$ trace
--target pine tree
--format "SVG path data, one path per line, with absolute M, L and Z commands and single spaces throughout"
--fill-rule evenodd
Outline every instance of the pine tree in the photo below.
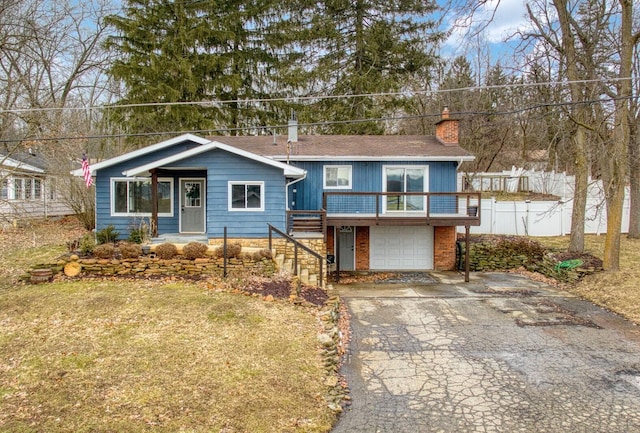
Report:
M 317 1 L 302 0 L 300 5 L 292 16 L 303 33 L 305 38 L 300 40 L 300 46 L 306 54 L 307 78 L 309 84 L 305 95 L 326 95 L 336 97 L 322 99 L 306 107 L 301 117 L 305 116 L 314 121 L 347 121 L 377 118 L 393 114 L 404 107 L 407 101 L 398 97 L 374 97 L 362 95 L 403 91 L 410 80 L 417 78 L 421 81 L 428 81 L 430 68 L 436 57 L 433 53 L 442 37 L 429 17 L 437 8 L 435 2 L 415 0 L 333 0 Z M 332 124 L 326 128 L 320 128 L 322 132 L 363 134 L 384 132 L 384 125 L 380 122 L 365 122 L 359 123 Z
M 228 127 L 234 135 L 246 132 L 246 127 L 256 127 L 269 122 L 275 115 L 277 107 L 237 102 L 244 100 L 274 97 L 279 87 L 272 72 L 282 66 L 290 56 L 283 53 L 277 35 L 272 35 L 273 11 L 269 1 L 256 2 L 237 0 L 223 1 L 127 0 L 124 16 L 111 16 L 107 19 L 116 29 L 118 35 L 111 38 L 109 46 L 120 54 L 120 58 L 110 69 L 111 75 L 122 84 L 124 95 L 120 101 L 121 105 L 160 103 L 156 106 L 135 106 L 115 111 L 120 122 L 126 125 L 129 133 L 214 130 Z M 192 104 L 192 102 L 231 101 L 217 104 Z

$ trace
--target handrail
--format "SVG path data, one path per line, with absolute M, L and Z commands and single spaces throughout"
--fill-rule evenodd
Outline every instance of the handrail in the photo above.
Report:
M 274 232 L 279 235 L 283 237 L 286 241 L 294 243 L 294 275 L 297 275 L 297 267 L 298 247 L 302 248 L 306 252 L 310 254 L 318 260 L 319 268 L 319 279 L 320 287 L 324 286 L 323 285 L 323 262 L 324 258 L 319 254 L 315 251 L 300 242 L 267 222 L 269 229 L 269 250 L 272 250 L 272 233 Z

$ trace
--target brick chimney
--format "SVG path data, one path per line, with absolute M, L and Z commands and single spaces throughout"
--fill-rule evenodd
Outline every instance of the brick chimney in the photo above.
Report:
M 459 121 L 455 119 L 449 119 L 449 110 L 447 106 L 445 106 L 442 112 L 441 119 L 436 125 L 436 138 L 446 146 L 458 146 L 458 131 Z

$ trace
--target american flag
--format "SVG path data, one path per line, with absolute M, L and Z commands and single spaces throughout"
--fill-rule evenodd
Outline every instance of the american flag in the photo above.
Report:
M 83 154 L 82 163 L 82 167 L 84 180 L 87 188 L 90 188 L 93 183 L 93 180 L 91 174 L 90 166 L 86 154 Z

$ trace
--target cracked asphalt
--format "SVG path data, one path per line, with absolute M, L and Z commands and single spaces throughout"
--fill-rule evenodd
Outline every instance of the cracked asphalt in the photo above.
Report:
M 473 273 L 469 283 L 464 283 L 463 276 L 453 273 L 430 273 L 438 282 L 430 283 L 406 281 L 390 284 L 352 284 L 333 288 L 342 296 L 351 313 L 352 338 L 341 372 L 349 382 L 351 402 L 333 429 L 332 433 L 436 432 L 640 432 L 640 328 L 617 316 L 565 292 L 515 274 L 499 273 Z

